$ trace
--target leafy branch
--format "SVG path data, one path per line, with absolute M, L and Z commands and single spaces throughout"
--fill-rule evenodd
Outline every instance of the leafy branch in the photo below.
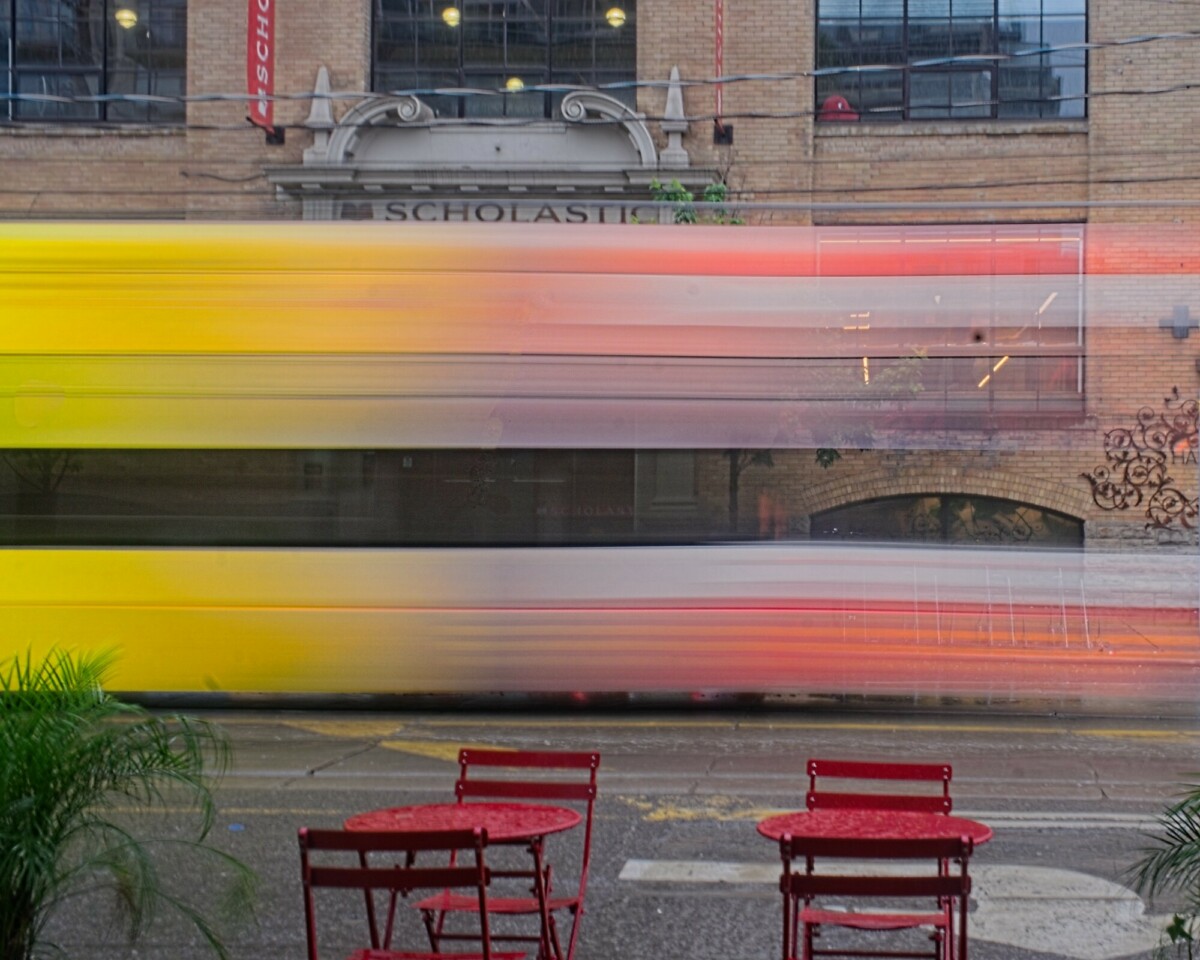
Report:
M 37 492 L 47 494 L 55 492 L 67 474 L 78 472 L 83 468 L 72 452 L 52 450 L 29 450 L 25 451 L 7 451 L 0 456 L 19 481 Z
M 700 222 L 718 224 L 741 225 L 745 220 L 724 206 L 728 196 L 727 184 L 721 183 L 712 183 L 705 186 L 701 200 L 706 206 L 706 210 L 702 217 L 697 211 L 694 193 L 683 186 L 678 179 L 673 179 L 666 186 L 656 179 L 650 183 L 650 190 L 655 201 L 674 204 L 673 219 L 675 224 L 694 224 Z
M 1135 889 L 1153 896 L 1165 892 L 1178 892 L 1184 896 L 1184 909 L 1176 913 L 1163 933 L 1164 943 L 1159 952 L 1163 956 L 1172 950 L 1193 960 L 1196 940 L 1200 929 L 1200 784 L 1190 784 L 1182 798 L 1168 807 L 1157 819 L 1163 834 L 1154 837 L 1155 843 L 1131 869 Z

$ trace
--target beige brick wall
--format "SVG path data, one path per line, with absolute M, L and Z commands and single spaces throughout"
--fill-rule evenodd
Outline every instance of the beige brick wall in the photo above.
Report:
M 166 218 L 182 216 L 181 196 L 188 184 L 180 175 L 187 160 L 188 141 L 183 132 L 140 127 L 112 131 L 61 124 L 28 124 L 0 129 L 0 217 L 30 219 L 79 217 Z
M 1144 44 L 1112 47 L 1091 52 L 1089 64 L 1090 84 L 1094 97 L 1090 102 L 1088 166 L 1092 200 L 1153 201 L 1200 198 L 1200 154 L 1186 143 L 1200 125 L 1200 103 L 1192 90 L 1128 95 L 1132 91 L 1160 91 L 1196 81 L 1197 51 L 1195 41 L 1171 40 Z M 1094 0 L 1090 37 L 1093 41 L 1196 30 L 1199 21 L 1194 7 L 1162 3 L 1130 3 L 1123 0 Z M 1197 209 L 1169 208 L 1094 210 L 1091 218 L 1097 221 L 1197 221 Z
M 709 83 L 686 89 L 685 110 L 696 119 L 684 141 L 695 167 L 719 172 L 743 200 L 804 204 L 810 201 L 1053 201 L 1069 204 L 1053 210 L 1036 209 L 822 213 L 818 222 L 937 220 L 1196 220 L 1195 208 L 1083 209 L 1072 201 L 1200 199 L 1200 153 L 1194 149 L 1194 131 L 1200 128 L 1200 100 L 1190 91 L 1126 96 L 1131 91 L 1158 90 L 1194 80 L 1195 44 L 1178 39 L 1092 51 L 1090 84 L 1094 93 L 1087 120 L 1042 123 L 1002 122 L 878 124 L 813 124 L 811 79 L 800 75 L 814 67 L 814 4 L 811 0 L 782 10 L 776 0 L 724 0 L 724 74 L 793 74 L 789 79 L 733 81 L 724 87 L 724 114 L 735 130 L 732 146 L 713 145 L 714 89 Z M 245 103 L 191 104 L 187 134 L 168 134 L 149 128 L 96 131 L 31 124 L 0 128 L 0 160 L 7 173 L 2 211 L 8 216 L 115 213 L 239 217 L 296 217 L 296 205 L 276 200 L 262 174 L 264 165 L 294 164 L 313 139 L 308 131 L 290 129 L 285 146 L 270 146 L 245 122 Z M 328 66 L 335 91 L 364 91 L 369 83 L 371 9 L 366 0 L 297 0 L 277 10 L 277 90 L 286 94 L 311 92 L 319 65 Z M 641 0 L 638 7 L 638 77 L 661 83 L 677 65 L 685 81 L 709 80 L 715 72 L 714 0 Z M 189 92 L 240 92 L 244 89 L 245 0 L 210 0 L 192 6 L 189 19 Z M 1187 5 L 1091 0 L 1089 31 L 1093 41 L 1196 28 Z M 665 142 L 654 119 L 661 116 L 666 96 L 662 88 L 641 90 L 639 102 L 660 145 Z M 299 124 L 309 113 L 308 101 L 277 103 L 276 116 L 282 124 Z M 751 219 L 807 221 L 803 210 Z
M 194 187 L 186 207 L 191 217 L 299 217 L 298 205 L 277 200 L 263 173 L 263 167 L 301 163 L 302 150 L 313 142 L 308 131 L 287 130 L 285 145 L 267 145 L 264 133 L 247 122 L 245 102 L 193 103 L 188 110 L 188 124 L 199 126 L 188 133 L 189 157 L 195 168 L 189 175 Z M 361 91 L 368 88 L 370 63 L 370 6 L 366 3 L 319 3 L 314 0 L 296 0 L 276 8 L 276 93 L 297 94 L 312 92 L 320 65 L 327 66 L 334 91 Z M 243 91 L 245 86 L 246 0 L 207 0 L 192 7 L 189 20 L 190 91 Z M 304 123 L 311 108 L 311 101 L 300 99 L 275 103 L 275 122 L 284 126 Z M 335 116 L 344 113 L 354 101 L 335 101 Z
M 818 124 L 814 145 L 813 200 L 821 202 L 1063 203 L 1088 200 L 1087 133 L 1083 122 L 1026 123 L 965 121 L 959 122 L 892 124 Z M 1084 207 L 1068 206 L 1052 210 L 1030 208 L 872 211 L 824 213 L 815 218 L 818 223 L 938 222 L 976 222 L 1081 221 L 1088 218 Z

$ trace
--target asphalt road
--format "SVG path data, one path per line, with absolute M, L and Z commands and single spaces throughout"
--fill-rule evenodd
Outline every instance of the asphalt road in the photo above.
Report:
M 755 833 L 755 823 L 769 813 L 802 808 L 808 756 L 952 762 L 955 813 L 988 822 L 996 836 L 972 859 L 975 889 L 970 948 L 977 959 L 1148 957 L 1173 903 L 1144 904 L 1128 887 L 1128 869 L 1148 843 L 1156 815 L 1200 764 L 1200 721 L 963 714 L 944 716 L 787 712 L 493 713 L 246 712 L 212 715 L 233 735 L 236 767 L 221 785 L 214 843 L 256 868 L 262 880 L 255 921 L 228 932 L 233 958 L 305 956 L 295 834 L 299 826 L 336 826 L 354 811 L 451 799 L 457 749 L 464 745 L 599 750 L 602 755 L 594 857 L 578 960 L 750 960 L 778 956 L 779 910 L 777 851 Z M 50 930 L 72 957 L 184 960 L 209 956 L 192 930 L 163 918 L 131 949 L 115 934 L 107 909 L 86 896 L 65 905 Z M 163 873 L 188 892 L 206 893 L 212 885 L 183 858 L 168 852 Z M 181 814 L 141 816 L 138 827 L 179 836 Z

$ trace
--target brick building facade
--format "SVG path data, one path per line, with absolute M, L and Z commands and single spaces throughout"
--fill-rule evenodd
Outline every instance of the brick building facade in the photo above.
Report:
M 1185 232 L 1200 219 L 1200 158 L 1191 142 L 1200 124 L 1200 100 L 1190 88 L 1200 22 L 1187 4 L 1134 4 L 1118 0 L 819 0 L 784 7 L 771 0 L 572 0 L 526 4 L 467 1 L 452 25 L 447 2 L 293 2 L 275 12 L 275 138 L 246 122 L 246 0 L 129 4 L 97 0 L 91 53 L 55 2 L 10 7 L 7 117 L 0 118 L 0 214 L 6 218 L 337 219 L 536 221 L 572 224 L 671 218 L 671 210 L 650 206 L 652 183 L 676 180 L 694 191 L 721 181 L 746 222 L 827 225 L 998 224 L 1160 225 Z M 1077 522 L 1085 545 L 1108 549 L 1188 550 L 1196 544 L 1196 407 L 1200 337 L 1188 335 L 1200 307 L 1197 275 L 1184 273 L 1110 283 L 1102 299 L 1081 300 L 1087 319 L 1078 416 L 1060 431 L 980 430 L 971 444 L 953 448 L 931 441 L 908 447 L 833 438 L 841 459 L 822 466 L 811 449 L 779 449 L 738 471 L 736 511 L 730 509 L 730 452 L 696 451 L 691 465 L 668 471 L 683 493 L 662 524 L 686 537 L 725 531 L 734 513 L 738 536 L 809 537 L 818 518 L 845 507 L 893 498 L 936 499 L 945 519 L 947 497 L 982 498 L 1060 515 Z M 1121 505 L 1096 494 L 1088 476 L 1115 469 L 1105 450 L 1120 431 L 1136 432 L 1144 409 L 1168 425 L 1169 443 L 1153 449 L 1171 483 L 1142 482 Z M 125 91 L 148 116 L 114 120 L 105 97 Z M 1181 492 L 1170 516 L 1151 516 L 1149 502 L 1164 487 Z M 186 89 L 186 108 L 146 106 L 140 95 L 170 96 Z M 182 63 L 153 46 L 155 32 L 178 40 Z M 381 79 L 411 79 L 416 95 L 388 95 Z M 57 37 L 55 59 L 33 49 L 38 30 Z M 578 79 L 602 81 L 600 90 L 539 90 Z M 431 93 L 461 86 L 493 90 L 518 79 L 510 93 Z M 629 481 L 636 511 L 647 466 L 644 462 Z M 117 51 L 138 30 L 145 57 Z M 555 32 L 555 16 L 580 28 L 573 41 Z M 133 9 L 133 27 L 108 21 Z M 86 59 L 92 86 L 76 84 Z M 994 525 L 979 538 L 1004 538 Z

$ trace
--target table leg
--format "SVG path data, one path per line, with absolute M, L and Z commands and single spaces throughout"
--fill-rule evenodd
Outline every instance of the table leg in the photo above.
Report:
M 365 904 L 371 947 L 375 949 L 380 949 L 380 943 L 373 895 L 371 889 L 364 890 Z M 365 869 L 369 866 L 366 852 L 359 852 L 358 857 L 361 868 Z
M 547 902 L 548 894 L 546 887 L 542 853 L 543 853 L 543 837 L 535 837 L 530 842 L 529 847 L 534 863 L 534 879 L 535 895 L 539 905 L 540 927 L 539 960 L 562 960 L 552 948 L 550 917 Z

